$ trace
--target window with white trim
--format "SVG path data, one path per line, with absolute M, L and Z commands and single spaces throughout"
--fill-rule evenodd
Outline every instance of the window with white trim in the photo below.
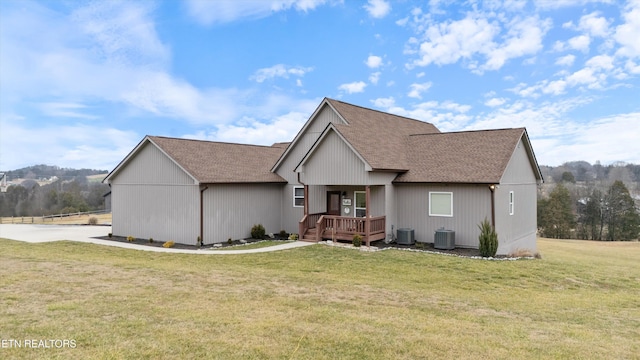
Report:
M 303 207 L 305 199 L 304 198 L 304 187 L 302 186 L 295 186 L 293 189 L 293 207 Z
M 354 210 L 355 208 L 354 215 L 356 217 L 365 217 L 366 215 L 366 192 L 360 191 L 355 191 L 354 194 Z
M 510 191 L 509 194 L 509 215 L 514 215 L 514 191 Z
M 434 216 L 453 217 L 453 192 L 429 192 L 429 216 Z

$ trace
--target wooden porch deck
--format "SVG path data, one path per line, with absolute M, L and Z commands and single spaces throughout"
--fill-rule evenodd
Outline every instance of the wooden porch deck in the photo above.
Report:
M 318 242 L 324 239 L 335 241 L 352 241 L 354 234 L 361 234 L 364 243 L 369 246 L 371 242 L 385 239 L 386 220 L 385 216 L 362 218 L 337 216 L 320 213 L 305 215 L 299 223 L 300 240 Z

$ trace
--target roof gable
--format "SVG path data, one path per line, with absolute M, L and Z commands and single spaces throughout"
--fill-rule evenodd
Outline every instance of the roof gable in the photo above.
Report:
M 146 143 L 150 143 L 154 145 L 198 183 L 281 183 L 286 181 L 276 174 L 270 171 L 270 167 L 285 149 L 280 146 L 262 146 L 226 143 L 152 136 L 146 136 L 143 141 L 105 178 L 105 182 L 115 176 L 120 170 L 126 166 L 129 162 Z
M 500 183 L 509 162 L 519 142 L 522 138 L 526 146 L 531 164 L 537 179 L 542 180 L 539 169 L 531 148 L 524 127 L 514 129 L 505 129 L 412 135 L 406 145 L 411 163 L 411 170 L 398 176 L 394 182 L 470 183 Z
M 332 124 L 329 124 L 307 153 L 299 163 L 294 170 L 296 172 L 300 172 L 302 167 L 312 158 L 315 153 L 321 146 L 324 142 L 324 139 L 328 137 L 331 134 L 335 133 L 336 135 L 351 151 L 363 164 L 366 171 L 371 171 L 372 169 L 370 165 L 353 147 L 336 128 L 336 126 Z
M 322 110 L 327 106 L 336 113 L 338 121 L 333 123 L 333 127 L 358 154 L 374 170 L 387 170 L 404 171 L 408 170 L 410 164 L 405 153 L 404 144 L 410 134 L 440 133 L 438 129 L 433 125 L 429 123 L 362 107 L 331 99 L 325 98 L 271 170 L 275 172 L 310 125 Z

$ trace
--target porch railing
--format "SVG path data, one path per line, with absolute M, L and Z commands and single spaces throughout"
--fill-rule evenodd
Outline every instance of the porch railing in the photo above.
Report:
M 317 223 L 319 219 L 325 213 L 315 213 L 313 214 L 309 214 L 304 216 L 299 223 L 299 234 L 300 238 L 302 238 L 309 228 L 310 229 L 315 228 Z
M 372 241 L 384 239 L 386 226 L 386 217 L 384 216 L 365 218 L 346 217 L 329 215 L 322 215 L 316 224 L 316 238 L 319 242 L 323 237 L 330 237 L 333 241 L 340 240 L 351 240 L 355 234 L 360 234 L 367 245 Z

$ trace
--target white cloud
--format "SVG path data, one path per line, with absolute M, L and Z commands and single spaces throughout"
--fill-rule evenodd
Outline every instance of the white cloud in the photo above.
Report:
M 195 21 L 202 25 L 222 24 L 244 19 L 252 20 L 267 17 L 275 13 L 288 10 L 292 8 L 298 11 L 308 12 L 326 3 L 326 0 L 244 0 L 240 1 L 234 0 L 188 0 L 185 4 L 188 15 L 192 17 Z
M 461 60 L 465 61 L 465 66 L 475 72 L 480 74 L 488 70 L 499 70 L 508 60 L 520 57 L 534 55 L 542 49 L 542 39 L 551 26 L 551 20 L 541 20 L 536 15 L 524 18 L 516 17 L 506 23 L 504 17 L 489 13 L 469 12 L 463 19 L 454 21 L 448 20 L 441 23 L 435 23 L 431 17 L 414 17 L 413 26 L 417 32 L 424 40 L 412 38 L 406 43 L 405 54 L 411 55 L 417 53 L 421 56 L 406 65 L 409 69 L 418 66 L 427 66 L 433 63 L 439 65 L 452 64 Z M 479 58 L 484 58 L 485 62 L 481 63 Z M 418 51 L 414 48 L 419 44 Z
M 420 58 L 412 62 L 410 66 L 427 66 L 433 63 L 439 65 L 455 63 L 462 58 L 470 59 L 473 55 L 481 52 L 488 47 L 493 47 L 492 40 L 500 31 L 499 26 L 495 23 L 491 23 L 484 17 L 473 14 L 468 14 L 464 19 L 455 21 L 449 21 L 439 24 L 430 24 L 423 34 L 425 41 L 421 42 L 419 46 L 419 50 Z
M 616 27 L 614 36 L 615 40 L 621 45 L 617 52 L 617 55 L 623 56 L 631 58 L 636 58 L 640 57 L 640 31 L 640 1 L 636 0 L 628 3 L 625 7 L 622 16 L 626 22 Z
M 311 67 L 293 67 L 282 64 L 278 64 L 271 67 L 259 69 L 249 78 L 259 83 L 278 77 L 286 78 L 288 79 L 290 75 L 301 77 L 314 69 Z
M 287 142 L 291 141 L 302 127 L 308 118 L 309 113 L 314 110 L 311 109 L 307 112 L 290 112 L 276 117 L 273 121 L 267 122 L 262 122 L 255 119 L 245 119 L 244 125 L 231 124 L 218 126 L 216 130 L 208 133 L 204 131 L 193 134 L 185 135 L 184 138 L 191 138 L 216 141 L 263 145 L 271 145 L 277 142 Z
M 52 117 L 72 118 L 91 119 L 97 119 L 98 117 L 94 115 L 90 115 L 82 112 L 82 110 L 89 108 L 83 104 L 76 103 L 48 102 L 44 102 L 39 105 L 41 110 L 44 115 Z
M 429 101 L 413 105 L 409 110 L 399 106 L 396 106 L 392 98 L 386 99 L 382 98 L 375 100 L 374 104 L 391 113 L 432 123 L 442 131 L 455 131 L 460 130 L 466 127 L 472 119 L 471 115 L 466 114 L 472 107 L 460 104 L 450 101 L 441 102 L 435 101 Z
M 392 96 L 387 98 L 379 98 L 372 100 L 371 101 L 374 106 L 378 108 L 388 109 L 389 108 L 393 107 L 395 104 L 395 100 Z
M 494 48 L 486 52 L 487 58 L 486 64 L 481 67 L 481 70 L 498 70 L 510 59 L 535 54 L 542 49 L 542 40 L 545 34 L 550 28 L 551 22 L 548 20 L 542 21 L 536 17 L 530 17 L 523 19 L 515 17 L 507 26 L 507 37 L 505 41 Z
M 37 128 L 28 127 L 22 122 L 2 116 L 0 120 L 0 153 L 4 155 L 0 157 L 0 169 L 15 169 L 41 163 L 73 168 L 113 169 L 119 160 L 125 157 L 137 143 L 141 140 L 141 136 L 131 131 L 126 131 L 100 126 L 51 124 Z
M 578 28 L 586 32 L 592 36 L 601 37 L 607 37 L 609 34 L 609 24 L 606 18 L 602 17 L 599 12 L 595 12 L 581 17 L 579 23 Z
M 574 56 L 576 55 L 569 54 L 568 55 L 558 58 L 555 63 L 556 65 L 565 66 L 571 66 L 574 62 L 576 57 Z
M 374 69 L 380 67 L 382 64 L 382 58 L 378 56 L 372 55 L 370 55 L 365 62 L 366 65 L 370 68 Z
M 506 103 L 507 99 L 503 98 L 490 98 L 492 99 L 487 100 L 484 104 L 489 107 L 496 107 L 501 106 Z
M 346 92 L 350 94 L 363 92 L 365 88 L 367 85 L 366 83 L 362 81 L 357 81 L 359 82 L 346 83 L 339 86 L 338 89 Z
M 371 84 L 377 85 L 378 82 L 381 74 L 381 72 L 374 72 L 369 76 L 369 80 Z
M 422 84 L 415 83 L 410 85 L 410 90 L 408 94 L 406 95 L 412 98 L 421 99 L 421 97 L 422 93 L 426 91 L 432 86 L 432 82 L 429 82 L 425 83 L 420 83 Z
M 570 48 L 576 50 L 584 52 L 588 52 L 590 43 L 591 41 L 590 36 L 586 35 L 579 35 L 568 40 L 568 44 Z
M 384 18 L 391 10 L 391 5 L 384 0 L 368 0 L 368 4 L 364 6 L 367 11 L 371 17 L 378 18 Z

